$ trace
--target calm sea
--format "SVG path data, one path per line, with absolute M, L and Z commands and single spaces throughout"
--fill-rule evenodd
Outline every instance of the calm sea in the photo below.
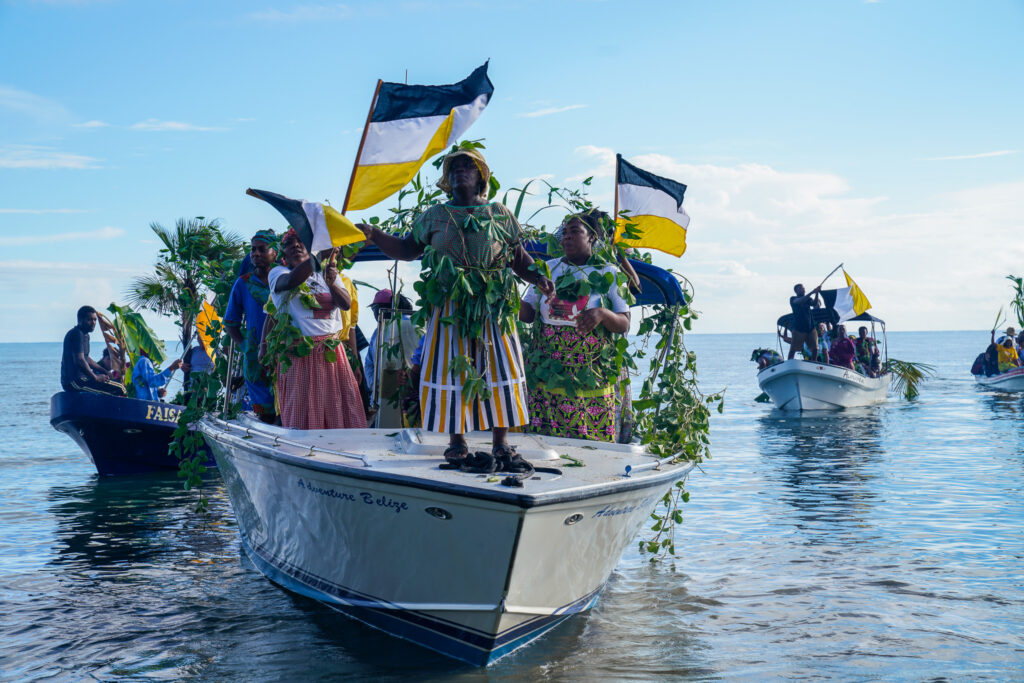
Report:
M 697 353 L 707 388 L 727 388 L 726 411 L 713 421 L 713 458 L 691 477 L 685 525 L 677 536 L 678 559 L 656 564 L 628 548 L 594 611 L 571 619 L 546 637 L 484 671 L 465 667 L 362 626 L 266 581 L 241 553 L 231 510 L 216 475 L 206 485 L 213 509 L 206 519 L 191 514 L 192 497 L 172 478 L 99 479 L 77 446 L 49 426 L 49 396 L 58 388 L 59 344 L 0 345 L 0 674 L 2 680 L 215 680 L 220 681 L 348 679 L 565 680 L 668 679 L 1006 680 L 1024 678 L 1024 397 L 977 389 L 967 369 L 987 342 L 987 333 L 891 333 L 892 356 L 935 364 L 939 374 L 913 403 L 891 398 L 886 405 L 821 416 L 786 416 L 752 400 L 759 393 L 749 359 L 752 347 L 772 344 L 772 335 L 693 335 L 688 342 Z

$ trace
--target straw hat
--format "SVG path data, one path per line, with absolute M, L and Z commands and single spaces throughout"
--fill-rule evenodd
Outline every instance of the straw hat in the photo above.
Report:
M 460 156 L 467 156 L 473 160 L 479 171 L 483 182 L 486 187 L 490 177 L 491 173 L 487 164 L 482 154 L 477 149 L 461 149 L 447 155 L 444 159 L 442 167 L 442 176 L 436 183 L 438 187 L 448 195 L 452 195 L 452 190 L 448 180 L 448 175 L 451 163 L 456 158 Z

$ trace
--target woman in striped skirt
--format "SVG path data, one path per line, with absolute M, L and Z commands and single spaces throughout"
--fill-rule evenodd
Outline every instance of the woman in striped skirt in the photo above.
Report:
M 477 150 L 461 149 L 445 157 L 438 186 L 449 196 L 449 203 L 432 206 L 417 218 L 410 236 L 399 238 L 367 224 L 359 224 L 369 243 L 374 243 L 389 257 L 401 260 L 418 259 L 429 247 L 432 260 L 451 265 L 452 271 L 445 280 L 447 284 L 466 282 L 467 273 L 488 273 L 488 292 L 474 292 L 472 302 L 456 308 L 450 299 L 433 307 L 426 332 L 422 360 L 420 403 L 424 429 L 452 435 L 444 458 L 455 466 L 463 462 L 468 454 L 464 433 L 492 429 L 494 458 L 500 461 L 516 457 L 506 441 L 507 429 L 528 424 L 529 419 L 522 352 L 512 315 L 486 319 L 489 298 L 515 296 L 515 291 L 490 291 L 494 281 L 507 288 L 512 284 L 506 269 L 548 294 L 554 291 L 550 280 L 529 269 L 534 260 L 522 249 L 522 229 L 510 211 L 499 202 L 488 202 L 486 194 L 490 172 L 482 155 Z M 476 377 L 482 385 L 466 394 L 467 380 Z M 455 319 L 460 316 L 471 321 L 460 326 Z

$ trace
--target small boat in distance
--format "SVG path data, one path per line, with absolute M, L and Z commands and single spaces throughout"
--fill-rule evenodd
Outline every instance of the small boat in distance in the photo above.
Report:
M 72 438 L 90 458 L 101 476 L 124 475 L 178 471 L 179 459 L 169 453 L 169 445 L 183 407 L 179 405 L 85 392 L 62 392 L 51 396 L 51 426 Z M 204 446 L 205 455 L 209 458 L 208 467 L 214 464 Z
M 1008 392 L 1019 392 L 1024 391 L 1024 368 L 1016 368 L 1009 371 L 989 376 L 983 374 L 975 375 L 977 384 L 996 390 Z
M 886 401 L 890 379 L 889 373 L 881 373 L 874 378 L 852 369 L 816 361 L 793 358 L 761 369 L 757 376 L 759 386 L 781 410 L 793 411 L 810 410 L 835 410 L 869 405 Z M 887 350 L 884 321 L 866 312 L 849 319 L 844 322 L 869 322 L 871 326 L 871 337 L 875 339 L 875 324 L 881 325 L 883 354 L 887 359 Z M 780 317 L 777 324 L 778 341 L 781 357 L 787 356 L 787 350 L 783 348 L 783 340 L 793 327 L 793 314 Z M 812 310 L 812 316 L 815 326 L 821 323 L 838 324 L 838 317 L 833 309 L 825 308 Z

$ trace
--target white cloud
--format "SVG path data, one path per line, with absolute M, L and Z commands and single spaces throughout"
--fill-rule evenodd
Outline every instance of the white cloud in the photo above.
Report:
M 927 161 L 940 161 L 963 160 L 986 158 L 1004 156 L 1017 153 L 1017 150 L 1001 150 L 997 151 L 973 154 L 941 157 L 937 157 L 925 159 Z
M 333 21 L 349 19 L 353 14 L 352 9 L 346 4 L 329 4 L 301 5 L 288 10 L 270 9 L 253 12 L 248 15 L 249 20 L 275 23 L 295 23 Z
M 136 123 L 130 126 L 132 130 L 164 132 L 162 131 L 189 132 L 203 132 L 218 131 L 225 130 L 222 128 L 201 126 L 185 122 L 169 121 L 164 121 L 153 118 L 144 121 Z
M 628 158 L 638 166 L 688 185 L 685 204 L 692 221 L 687 234 L 688 251 L 680 260 L 651 251 L 656 264 L 683 272 L 696 288 L 695 307 L 704 314 L 697 330 L 704 332 L 772 332 L 776 318 L 785 312 L 793 283 L 815 285 L 841 261 L 874 303 L 874 312 L 890 323 L 890 330 L 933 329 L 981 329 L 990 325 L 997 309 L 1009 296 L 1004 276 L 1019 271 L 1024 258 L 1024 240 L 1006 240 L 1006 235 L 1020 234 L 1024 227 L 1024 179 L 929 196 L 913 196 L 902 190 L 892 197 L 862 196 L 843 176 L 825 171 L 789 171 L 754 162 L 726 166 L 684 163 L 669 156 L 650 154 Z M 590 166 L 574 179 L 595 175 L 609 192 L 590 196 L 602 206 L 610 206 L 615 153 L 611 149 L 585 145 L 575 151 Z M 825 286 L 841 286 L 841 273 Z
M 92 157 L 62 152 L 46 147 L 24 145 L 0 148 L 0 168 L 15 169 L 90 169 L 99 168 L 98 164 L 100 160 Z
M 79 128 L 92 129 L 97 128 L 108 127 L 112 124 L 97 120 L 91 120 L 89 121 L 73 124 L 74 127 Z
M 8 209 L 0 208 L 0 214 L 29 214 L 33 215 L 50 214 L 67 214 L 86 213 L 88 210 L 78 209 Z
M 566 106 L 547 108 L 525 113 L 518 114 L 519 117 L 534 118 L 556 114 L 588 107 L 584 104 L 574 104 Z
M 6 109 L 29 117 L 38 121 L 59 123 L 70 119 L 70 114 L 61 104 L 53 100 L 10 86 L 0 85 L 0 109 Z
M 47 235 L 28 235 L 0 237 L 0 246 L 21 246 L 54 243 L 63 243 L 71 241 L 91 240 L 109 240 L 122 236 L 126 233 L 123 229 L 107 226 L 96 230 L 90 231 L 70 232 Z

